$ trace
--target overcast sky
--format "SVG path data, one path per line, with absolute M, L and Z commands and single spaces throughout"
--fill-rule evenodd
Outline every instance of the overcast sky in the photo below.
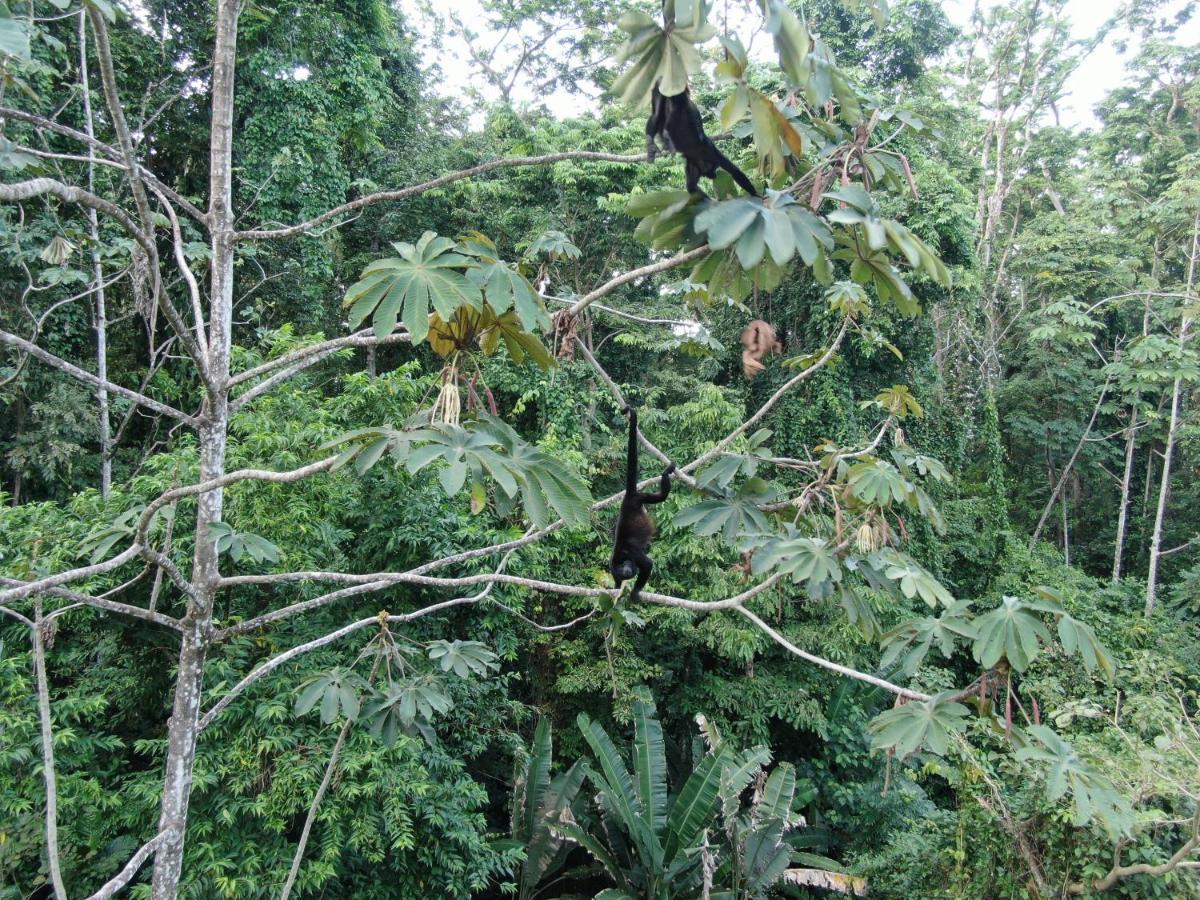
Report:
M 1092 109 L 1108 92 L 1123 82 L 1125 61 L 1137 51 L 1132 45 L 1124 55 L 1118 54 L 1113 45 L 1114 34 L 1084 62 L 1067 83 L 1068 96 L 1059 109 L 1063 125 L 1085 127 L 1095 124 Z M 1067 9 L 1076 38 L 1090 38 L 1115 11 L 1121 0 L 1068 0 Z M 564 94 L 547 98 L 545 102 L 556 115 L 567 116 L 581 112 L 581 99 Z M 951 20 L 960 25 L 968 23 L 974 0 L 943 0 L 943 8 Z M 451 93 L 461 90 L 468 76 L 467 68 L 446 64 L 443 68 L 445 90 Z M 1176 33 L 1174 41 L 1181 44 L 1200 44 L 1200 21 L 1194 19 Z M 454 4 L 467 22 L 480 21 L 471 11 L 479 9 L 476 0 L 458 0 Z M 463 50 L 450 45 L 445 58 L 464 57 Z M 401 6 L 410 12 L 413 4 L 408 0 L 401 0 Z M 983 0 L 984 7 L 989 7 L 1005 0 Z M 759 39 L 756 50 L 765 50 L 767 43 Z M 1182 5 L 1185 0 L 1173 0 L 1174 9 Z M 527 99 L 518 90 L 516 100 Z

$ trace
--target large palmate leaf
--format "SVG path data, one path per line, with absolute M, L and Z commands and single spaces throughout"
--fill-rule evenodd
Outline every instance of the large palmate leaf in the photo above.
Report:
M 611 91 L 622 103 L 636 108 L 648 104 L 652 86 L 656 84 L 663 95 L 672 97 L 687 89 L 689 76 L 700 72 L 702 60 L 696 46 L 708 40 L 717 32 L 706 20 L 707 4 L 698 0 L 687 0 L 678 4 L 672 4 L 663 12 L 674 21 L 667 27 L 660 26 L 649 14 L 638 11 L 627 12 L 618 20 L 618 26 L 629 35 L 619 51 L 617 62 L 631 64 L 612 84 Z
M 708 198 L 682 190 L 667 190 L 633 195 L 626 208 L 630 215 L 641 220 L 633 233 L 635 237 L 655 249 L 673 249 L 688 245 L 698 246 L 704 241 L 694 230 L 693 223 L 697 210 L 706 208 L 711 202 Z
M 432 744 L 434 736 L 431 726 L 432 719 L 437 715 L 447 713 L 453 706 L 453 700 L 447 692 L 442 679 L 436 676 L 422 675 L 394 682 L 388 692 L 366 706 L 362 714 L 371 734 L 380 739 L 389 747 L 393 745 L 400 734 L 411 735 L 419 734 Z
M 828 596 L 842 577 L 842 570 L 833 546 L 824 538 L 804 536 L 788 523 L 784 535 L 773 535 L 753 542 L 755 552 L 752 558 L 752 571 L 756 574 L 762 574 L 776 569 L 791 576 L 793 583 L 804 583 L 811 597 L 818 599 Z
M 1043 762 L 1048 768 L 1046 779 L 1047 798 L 1055 803 L 1069 791 L 1073 799 L 1074 822 L 1077 826 L 1083 826 L 1096 819 L 1115 838 L 1128 831 L 1133 823 L 1133 814 L 1126 799 L 1119 794 L 1111 781 L 1094 766 L 1080 758 L 1073 748 L 1049 727 L 1042 725 L 1033 725 L 1028 730 L 1041 746 L 1026 746 L 1017 751 L 1017 760 Z
M 951 734 L 963 732 L 969 710 L 963 704 L 949 699 L 950 692 L 933 697 L 927 701 L 910 701 L 879 715 L 869 723 L 868 730 L 873 734 L 872 749 L 889 749 L 902 759 L 919 750 L 924 749 L 942 756 L 948 751 Z
M 1040 650 L 1041 642 L 1050 641 L 1050 633 L 1032 606 L 1015 597 L 1005 595 L 998 608 L 977 618 L 973 623 L 976 635 L 972 650 L 977 661 L 986 668 L 991 669 L 1002 657 L 1018 672 L 1024 671 Z
M 467 271 L 467 277 L 483 291 L 486 303 L 498 318 L 514 310 L 522 330 L 529 332 L 550 327 L 550 320 L 541 297 L 523 274 L 501 260 L 494 242 L 480 232 L 473 232 L 463 236 L 458 245 L 459 252 L 477 258 L 477 263 Z M 563 237 L 563 243 L 578 255 L 579 251 Z
M 362 278 L 348 289 L 342 306 L 349 307 L 350 328 L 356 328 L 367 316 L 372 316 L 374 331 L 379 338 L 391 334 L 399 318 L 403 322 L 414 344 L 424 340 L 428 331 L 430 307 L 445 321 L 463 304 L 482 309 L 482 297 L 479 285 L 467 278 L 464 270 L 471 265 L 470 259 L 458 251 L 454 241 L 427 230 L 415 245 L 402 242 L 392 243 L 398 255 L 373 262 L 364 269 Z
M 906 622 L 884 635 L 882 642 L 885 650 L 880 662 L 881 669 L 889 669 L 899 660 L 902 673 L 911 676 L 922 663 L 935 643 L 944 658 L 948 659 L 952 656 L 958 638 L 973 639 L 976 633 L 971 621 L 964 615 L 971 601 L 959 601 L 936 617 L 926 617 Z
M 346 719 L 353 720 L 358 717 L 361 705 L 360 694 L 370 689 L 367 682 L 359 676 L 346 669 L 336 668 L 309 679 L 302 684 L 294 708 L 295 715 L 301 716 L 306 714 L 319 703 L 321 721 L 325 724 L 333 722 L 340 712 Z
M 438 470 L 438 480 L 447 496 L 457 495 L 467 483 L 480 485 L 486 475 L 494 481 L 502 495 L 511 501 L 519 498 L 532 521 L 540 527 L 552 521 L 555 514 L 573 525 L 588 521 L 591 497 L 585 482 L 560 460 L 526 442 L 501 420 L 482 415 L 472 429 L 449 425 L 402 431 L 387 427 L 355 430 L 327 443 L 326 448 L 343 447 L 334 468 L 339 468 L 352 461 L 360 475 L 372 467 L 387 453 L 397 465 L 403 465 L 414 475 L 436 461 L 443 464 Z
M 673 519 L 675 527 L 691 527 L 698 535 L 705 536 L 722 535 L 726 541 L 732 543 L 742 534 L 760 534 L 769 530 L 769 523 L 758 506 L 762 496 L 748 493 L 742 493 L 730 498 L 716 498 L 703 501 L 680 511 Z
M 798 254 L 807 266 L 815 266 L 825 251 L 833 249 L 833 237 L 826 224 L 789 195 L 769 190 L 764 198 L 742 197 L 708 204 L 695 218 L 694 225 L 697 232 L 706 235 L 710 247 L 717 251 L 733 247 L 742 268 L 750 269 L 758 266 L 767 252 L 777 266 L 783 266 Z
M 948 608 L 953 606 L 955 601 L 951 593 L 926 570 L 909 557 L 890 549 L 885 549 L 878 554 L 884 575 L 898 584 L 901 593 L 907 598 L 919 596 L 928 606 L 935 608 L 940 605 Z

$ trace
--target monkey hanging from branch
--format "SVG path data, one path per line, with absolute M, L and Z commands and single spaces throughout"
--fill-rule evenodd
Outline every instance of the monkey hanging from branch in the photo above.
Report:
M 691 99 L 687 88 L 674 96 L 666 96 L 661 93 L 656 82 L 651 91 L 651 112 L 646 128 L 647 141 L 646 148 L 649 161 L 654 161 L 660 149 L 656 141 L 661 140 L 664 152 L 678 152 L 685 158 L 686 186 L 689 193 L 700 192 L 699 181 L 702 176 L 713 178 L 719 168 L 725 169 L 739 186 L 753 196 L 758 196 L 758 192 L 746 174 L 723 154 L 705 132 L 700 111 Z
M 636 576 L 636 580 L 630 599 L 637 600 L 652 571 L 652 561 L 647 554 L 655 531 L 654 522 L 645 509 L 646 505 L 661 503 L 668 498 L 670 490 L 670 476 L 677 467 L 671 463 L 660 476 L 660 490 L 656 493 L 639 493 L 638 488 L 638 431 L 636 409 L 626 404 L 625 411 L 629 418 L 629 435 L 627 457 L 626 489 L 614 530 L 614 548 L 609 570 L 618 586 Z
M 766 368 L 761 360 L 769 353 L 781 353 L 784 347 L 777 339 L 773 328 L 766 320 L 756 319 L 750 321 L 741 335 L 741 341 L 744 347 L 742 357 L 743 371 L 745 379 L 751 379 Z

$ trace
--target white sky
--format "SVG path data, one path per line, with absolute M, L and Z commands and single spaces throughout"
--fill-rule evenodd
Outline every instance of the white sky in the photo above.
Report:
M 1124 81 L 1125 60 L 1136 54 L 1136 46 L 1131 45 L 1123 56 L 1113 46 L 1114 39 L 1129 36 L 1114 34 L 1088 57 L 1067 82 L 1065 102 L 1059 107 L 1062 123 L 1067 126 L 1086 127 L 1096 124 L 1092 109 L 1107 93 Z M 1069 0 L 1065 9 L 1072 22 L 1074 36 L 1079 39 L 1090 38 L 1115 11 L 1121 0 Z M 554 114 L 565 117 L 576 114 L 589 106 L 587 101 L 565 93 L 547 98 L 545 102 Z M 467 67 L 445 63 L 443 90 L 451 94 L 461 92 L 470 73 Z M 943 0 L 942 6 L 951 20 L 962 27 L 968 24 L 974 0 Z M 1176 32 L 1173 42 L 1184 45 L 1200 43 L 1200 15 Z M 480 22 L 477 0 L 450 0 L 467 23 Z M 449 41 L 444 59 L 465 58 L 465 50 Z M 402 8 L 417 22 L 412 0 L 400 0 Z M 758 57 L 767 44 L 760 38 L 755 44 L 753 56 Z M 1005 0 L 982 0 L 985 9 Z M 1174 0 L 1168 7 L 1173 10 L 1183 5 L 1184 0 Z M 434 6 L 443 8 L 448 4 L 435 0 Z M 517 90 L 515 100 L 526 99 Z

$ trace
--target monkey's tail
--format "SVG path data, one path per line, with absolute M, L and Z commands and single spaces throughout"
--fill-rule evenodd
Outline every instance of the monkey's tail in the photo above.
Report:
M 751 195 L 757 197 L 759 195 L 753 184 L 744 172 L 721 152 L 717 151 L 719 165 L 729 173 L 737 184 Z

